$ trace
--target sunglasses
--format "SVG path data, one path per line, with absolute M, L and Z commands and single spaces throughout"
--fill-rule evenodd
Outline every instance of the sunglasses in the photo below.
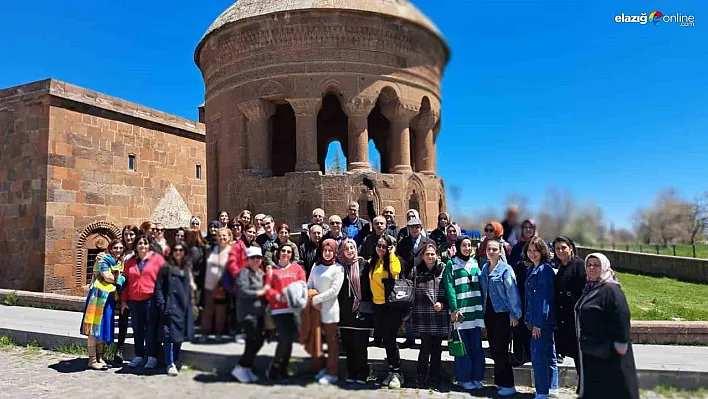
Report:
M 343 223 L 339 222 L 331 222 L 328 224 L 333 225 L 339 225 Z
M 161 228 L 154 229 L 158 232 L 162 232 L 166 229 L 162 228 Z
M 114 249 L 112 250 L 117 250 L 121 251 L 125 248 L 121 246 L 116 246 L 112 248 Z
M 281 250 L 281 254 L 290 254 L 293 252 L 290 250 Z
M 378 244 L 377 243 L 376 248 L 384 249 L 388 249 L 389 246 L 386 244 Z
M 183 252 L 181 253 L 185 252 L 184 248 L 173 248 L 173 250 L 172 251 L 176 253 L 179 252 Z
M 487 233 L 493 232 L 496 230 L 492 229 L 485 229 L 484 232 Z

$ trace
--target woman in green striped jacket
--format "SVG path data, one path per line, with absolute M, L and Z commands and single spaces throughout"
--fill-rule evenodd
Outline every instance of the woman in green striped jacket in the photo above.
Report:
M 458 385 L 466 390 L 472 390 L 483 389 L 484 368 L 485 362 L 481 339 L 481 330 L 484 326 L 484 316 L 480 282 L 479 277 L 481 271 L 473 256 L 473 245 L 471 239 L 466 236 L 459 236 L 455 244 L 457 254 L 447 263 L 444 274 L 445 287 L 448 297 L 452 320 L 457 331 L 453 332 L 453 339 L 457 340 L 461 338 L 465 347 L 465 357 L 455 357 L 455 365 Z

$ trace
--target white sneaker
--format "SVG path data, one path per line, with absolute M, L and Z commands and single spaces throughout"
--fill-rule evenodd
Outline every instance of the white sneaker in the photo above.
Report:
M 475 384 L 472 382 L 459 382 L 458 380 L 457 385 L 460 387 L 464 390 L 474 390 L 475 388 Z
M 471 389 L 474 390 L 480 390 L 485 388 L 484 384 L 480 381 L 474 381 L 471 383 L 475 386 Z
M 393 377 L 393 373 L 391 372 L 389 372 L 386 378 L 383 380 L 382 385 L 384 386 L 388 386 L 390 383 Z
M 242 383 L 250 383 L 251 379 L 247 369 L 237 364 L 232 371 L 231 374 L 235 379 Z
M 515 387 L 500 387 L 498 390 L 498 395 L 501 396 L 510 396 L 516 394 L 517 391 L 516 391 Z
M 326 375 L 327 371 L 326 369 L 322 369 L 315 375 L 314 379 L 315 381 L 319 381 L 321 379 Z
M 237 334 L 235 337 L 235 342 L 239 344 L 245 344 L 246 342 L 246 334 L 242 333 L 243 334 Z
M 174 363 L 167 366 L 167 375 L 172 376 L 178 376 L 179 372 L 175 364 Z
M 393 373 L 390 383 L 388 385 L 389 389 L 400 389 L 403 383 L 404 383 L 404 379 L 402 375 L 398 373 Z
M 254 383 L 258 381 L 259 379 L 259 377 L 255 374 L 251 368 L 247 368 L 249 369 L 246 369 L 251 383 Z
M 135 368 L 140 367 L 143 363 L 143 358 L 139 356 L 136 356 L 129 362 L 127 366 L 131 368 Z
M 548 397 L 551 398 L 559 398 L 559 390 L 557 389 L 550 389 L 549 392 Z
M 145 369 L 154 369 L 158 367 L 158 359 L 154 357 L 148 357 L 148 359 L 145 365 Z
M 345 382 L 350 384 L 354 384 L 356 380 L 353 378 L 347 378 L 346 377 Z
M 334 376 L 326 375 L 324 376 L 318 380 L 318 383 L 322 385 L 332 385 L 337 383 L 338 381 L 338 377 Z

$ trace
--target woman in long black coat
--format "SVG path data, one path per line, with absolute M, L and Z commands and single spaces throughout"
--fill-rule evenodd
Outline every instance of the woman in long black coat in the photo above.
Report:
M 158 273 L 155 285 L 155 292 L 156 304 L 159 314 L 159 323 L 158 338 L 164 345 L 165 362 L 167 363 L 167 374 L 171 376 L 179 375 L 177 365 L 182 342 L 193 340 L 194 334 L 194 321 L 193 317 L 191 288 L 192 280 L 191 269 L 189 261 L 185 256 L 187 245 L 183 242 L 179 242 L 174 245 L 167 260 Z
M 585 264 L 588 281 L 583 294 L 576 306 L 576 320 L 581 374 L 579 390 L 579 397 L 583 399 L 603 399 L 607 398 L 620 399 L 639 399 L 636 367 L 630 340 L 630 311 L 624 294 L 607 258 L 602 253 L 592 253 L 586 257 Z
M 559 236 L 553 242 L 555 253 L 554 261 L 558 270 L 555 277 L 556 313 L 557 328 L 555 332 L 555 338 L 556 350 L 559 355 L 573 358 L 575 362 L 577 371 L 579 365 L 578 350 L 575 323 L 575 305 L 582 295 L 587 279 L 584 262 L 577 255 L 577 251 L 574 242 L 567 237 Z

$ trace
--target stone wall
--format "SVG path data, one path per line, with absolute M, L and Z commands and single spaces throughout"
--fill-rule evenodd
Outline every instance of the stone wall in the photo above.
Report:
M 641 253 L 613 250 L 598 249 L 583 247 L 578 247 L 579 256 L 584 257 L 593 252 L 600 252 L 606 255 L 610 261 L 613 268 L 618 271 L 635 273 L 661 277 L 668 277 L 691 282 L 704 283 L 708 283 L 708 260 Z
M 44 267 L 44 240 L 48 153 L 47 148 L 49 106 L 47 100 L 31 93 L 47 86 L 41 82 L 36 82 L 25 87 L 0 90 L 0 221 L 0 284 L 4 287 L 16 289 L 42 291 Z

